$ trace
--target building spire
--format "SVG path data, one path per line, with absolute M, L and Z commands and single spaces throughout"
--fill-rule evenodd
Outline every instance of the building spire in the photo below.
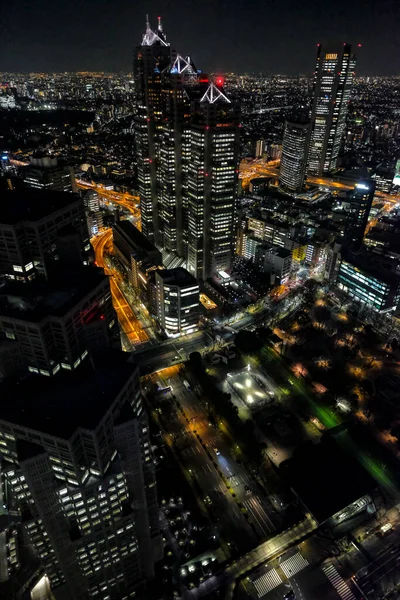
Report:
M 162 32 L 163 30 L 161 16 L 158 16 L 158 31 Z
M 147 13 L 146 15 L 146 31 L 147 33 L 150 29 L 149 15 Z

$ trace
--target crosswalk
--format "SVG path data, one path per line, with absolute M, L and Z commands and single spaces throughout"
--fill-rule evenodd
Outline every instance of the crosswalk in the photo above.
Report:
M 339 595 L 343 600 L 356 600 L 356 598 L 352 592 L 348 585 L 343 579 L 333 565 L 329 565 L 322 568 L 324 573 Z
M 280 585 L 282 581 L 279 575 L 275 569 L 272 569 L 261 576 L 257 579 L 252 582 L 255 587 L 257 592 L 258 598 L 261 598 L 273 589 Z
M 300 571 L 307 567 L 309 563 L 298 551 L 296 554 L 287 559 L 280 563 L 280 567 L 288 579 L 293 576 Z

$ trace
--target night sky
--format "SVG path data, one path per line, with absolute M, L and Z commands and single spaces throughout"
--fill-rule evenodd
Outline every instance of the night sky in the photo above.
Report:
M 75 71 L 82 70 L 105 71 L 130 71 L 133 47 L 140 43 L 145 24 L 145 13 L 149 13 L 152 26 L 155 27 L 157 15 L 162 15 L 166 34 L 173 46 L 183 55 L 190 54 L 198 69 L 209 70 L 295 74 L 313 72 L 316 43 L 332 40 L 362 43 L 356 73 L 374 75 L 399 74 L 400 40 L 400 0 L 220 0 L 150 0 L 143 2 L 136 0 L 8 0 L 2 0 L 0 4 L 0 71 Z

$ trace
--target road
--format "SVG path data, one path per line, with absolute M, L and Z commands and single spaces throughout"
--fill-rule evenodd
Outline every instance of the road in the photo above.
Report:
M 107 203 L 114 203 L 128 210 L 134 219 L 136 227 L 141 231 L 141 216 L 139 204 L 139 196 L 132 195 L 127 192 L 119 192 L 112 190 L 106 189 L 104 185 L 91 182 L 87 182 L 76 178 L 76 184 L 79 189 L 88 190 L 94 190 L 97 194 L 105 199 Z
M 235 446 L 233 442 L 221 429 L 210 426 L 207 414 L 207 409 L 195 394 L 185 388 L 181 377 L 178 375 L 168 380 L 173 387 L 175 396 L 183 407 L 190 422 L 186 427 L 187 431 L 199 435 L 230 488 L 230 492 L 235 495 L 236 501 L 241 503 L 248 515 L 250 523 L 252 523 L 261 541 L 270 536 L 276 530 L 271 516 L 276 511 L 263 495 L 258 483 L 252 478 L 242 464 L 236 460 Z
M 239 178 L 241 179 L 243 188 L 247 188 L 252 178 L 267 177 L 271 177 L 278 178 L 279 174 L 279 160 L 271 161 L 267 163 L 262 159 L 258 159 L 253 161 L 243 160 L 240 164 L 240 169 Z M 316 185 L 326 187 L 332 189 L 345 191 L 354 189 L 355 183 L 340 179 L 340 177 L 334 179 L 330 177 L 307 176 L 307 182 Z M 400 196 L 394 196 L 377 190 L 374 196 L 391 204 L 400 202 Z
M 121 276 L 114 270 L 106 266 L 104 256 L 106 249 L 111 249 L 112 243 L 112 230 L 110 229 L 91 239 L 91 242 L 95 252 L 96 260 L 97 265 L 102 268 L 109 277 L 113 304 L 115 310 L 122 329 L 128 341 L 129 346 L 127 349 L 131 350 L 136 345 L 147 341 L 148 337 L 146 332 L 132 310 L 120 288 Z
M 228 487 L 218 465 L 214 451 L 210 449 L 206 443 L 196 435 L 192 418 L 193 412 L 189 412 L 188 403 L 198 402 L 197 398 L 183 386 L 182 380 L 178 373 L 177 367 L 171 367 L 163 371 L 152 375 L 146 380 L 144 388 L 149 403 L 153 406 L 161 404 L 161 418 L 155 410 L 154 414 L 162 428 L 165 442 L 172 448 L 194 490 L 197 497 L 204 507 L 212 515 L 212 519 L 226 544 L 237 548 L 239 552 L 247 551 L 259 543 L 259 537 L 251 526 Z M 163 397 L 155 398 L 154 389 L 149 382 L 156 385 L 160 383 L 164 386 L 171 385 L 173 389 Z M 172 394 L 174 395 L 181 408 L 173 401 Z M 163 427 L 163 414 L 168 430 Z

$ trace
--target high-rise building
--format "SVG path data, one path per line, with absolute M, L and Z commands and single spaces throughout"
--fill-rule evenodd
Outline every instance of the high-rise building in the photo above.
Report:
M 169 336 L 175 336 L 192 332 L 197 326 L 199 318 L 199 286 L 197 280 L 185 268 L 180 267 L 173 269 L 167 269 L 156 271 L 155 276 L 156 316 L 160 325 Z
M 239 112 L 223 92 L 220 79 L 214 84 L 197 70 L 189 57 L 184 58 L 173 50 L 168 44 L 159 19 L 157 32 L 152 30 L 148 22 L 142 44 L 135 50 L 134 73 L 136 89 L 136 145 L 143 234 L 163 251 L 164 265 L 169 266 L 169 256 L 178 256 L 187 261 L 188 270 L 198 278 L 204 279 L 220 270 L 229 269 L 232 264 L 234 219 L 238 182 Z
M 400 299 L 400 278 L 394 267 L 393 261 L 386 261 L 376 257 L 370 252 L 363 252 L 355 254 L 353 253 L 347 255 L 341 261 L 337 277 L 337 286 L 351 297 L 369 306 L 379 312 L 385 312 L 390 310 L 394 310 L 398 307 Z
M 282 189 L 289 192 L 299 192 L 303 189 L 305 175 L 309 134 L 309 123 L 286 121 L 285 125 L 282 148 L 282 154 L 280 167 L 279 182 Z
M 74 173 L 71 167 L 59 164 L 56 157 L 44 156 L 38 156 L 32 158 L 31 162 L 28 166 L 23 168 L 23 178 L 25 183 L 30 187 L 38 189 L 71 192 L 76 192 L 76 187 Z
M 87 190 L 83 195 L 83 199 L 85 208 L 86 218 L 89 235 L 92 236 L 98 234 L 104 223 L 103 218 L 103 213 L 101 210 L 99 197 L 97 193 L 93 190 Z
M 162 555 L 154 472 L 147 419 L 142 405 L 138 369 L 130 361 L 130 356 L 112 348 L 120 348 L 118 325 L 111 298 L 109 279 L 99 268 L 83 263 L 82 248 L 88 237 L 81 198 L 73 194 L 52 191 L 25 190 L 8 194 L 0 209 L 3 253 L 0 268 L 6 277 L 0 288 L 0 500 L 2 507 L 2 528 L 0 535 L 2 598 L 22 597 L 34 586 L 31 598 L 84 600 L 93 597 L 121 600 L 141 594 L 146 580 L 154 576 L 154 564 Z
M 60 247 L 60 239 L 68 233 L 67 228 L 73 227 L 81 255 L 81 264 L 88 264 L 91 249 L 82 199 L 78 195 L 61 192 L 32 190 L 27 188 L 17 191 L 9 191 L 4 194 L 4 199 L 0 206 L 0 276 L 10 280 L 27 282 L 39 275 L 47 277 L 50 269 L 54 268 L 59 257 Z
M 1 382 L 0 437 L 2 512 L 10 524 L 4 541 L 12 542 L 14 560 L 9 571 L 11 598 L 20 597 L 20 586 L 33 580 L 32 587 L 42 575 L 47 579 L 47 594 L 33 597 L 62 600 L 83 600 L 94 597 L 116 600 L 127 599 L 142 593 L 145 580 L 154 577 L 154 563 L 162 554 L 154 471 L 147 418 L 142 403 L 138 368 L 131 363 L 128 354 L 109 350 L 83 362 L 76 370 L 49 378 L 34 374 L 19 380 L 11 378 Z M 3 545 L 2 561 L 7 552 L 7 545 Z
M 146 30 L 141 44 L 135 49 L 133 67 L 136 101 L 135 134 L 136 152 L 142 228 L 144 235 L 156 243 L 160 243 L 160 217 L 158 207 L 158 196 L 156 162 L 158 146 L 158 134 L 163 118 L 161 105 L 162 101 L 162 73 L 172 65 L 176 53 L 168 43 L 159 18 L 157 31 L 152 31 L 147 17 L 146 22 Z
M 265 140 L 261 139 L 259 140 L 257 140 L 256 145 L 255 156 L 257 159 L 262 157 L 265 150 Z
M 372 179 L 360 181 L 356 184 L 347 201 L 349 206 L 347 214 L 345 236 L 350 243 L 360 246 L 363 240 L 375 192 L 375 183 Z
M 323 47 L 318 45 L 316 65 L 314 74 L 313 99 L 311 114 L 311 132 L 308 159 L 308 174 L 320 176 L 335 169 L 337 165 L 337 161 L 342 139 L 344 133 L 356 63 L 356 59 L 350 44 L 345 43 L 339 47 Z
M 187 268 L 196 278 L 204 280 L 219 271 L 231 270 L 234 245 L 234 227 L 237 192 L 240 125 L 238 107 L 230 101 L 221 88 L 211 83 L 201 98 L 194 103 L 190 126 L 190 158 L 187 177 L 188 199 L 188 243 Z

